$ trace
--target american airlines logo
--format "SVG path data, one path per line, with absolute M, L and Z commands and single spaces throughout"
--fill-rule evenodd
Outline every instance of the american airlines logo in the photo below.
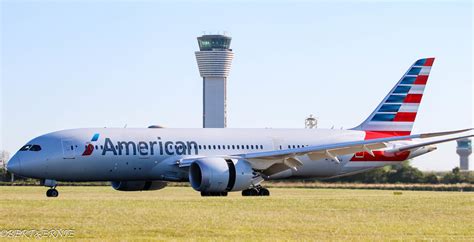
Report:
M 82 155 L 83 156 L 88 156 L 92 154 L 94 150 L 94 145 L 91 143 L 97 141 L 99 138 L 99 134 L 97 133 L 95 134 L 94 134 L 91 140 L 91 142 L 86 143 L 86 148 Z
M 161 155 L 198 155 L 198 146 L 197 142 L 193 141 L 162 141 L 161 137 L 157 137 L 157 140 L 153 141 L 140 141 L 136 142 L 132 141 L 114 141 L 109 138 L 105 138 L 104 143 L 101 147 L 103 147 L 101 155 L 105 155 L 109 154 L 114 155 L 135 155 L 146 156 L 158 154 Z M 90 142 L 86 143 L 86 148 L 82 155 L 83 156 L 88 156 L 92 154 L 94 150 L 94 146 L 93 142 L 96 142 L 99 138 L 99 134 L 94 134 Z

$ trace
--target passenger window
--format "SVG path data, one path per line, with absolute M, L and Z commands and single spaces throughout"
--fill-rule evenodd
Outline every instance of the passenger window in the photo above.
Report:
M 28 144 L 26 145 L 24 145 L 24 146 L 20 148 L 20 151 L 26 151 L 30 149 L 32 145 Z
M 42 148 L 38 145 L 33 145 L 30 149 L 30 151 L 40 151 L 41 149 Z
M 198 149 L 201 150 L 201 145 L 200 146 L 199 144 Z
M 254 147 L 255 146 L 251 145 L 251 149 L 254 149 Z
M 235 145 L 232 145 L 232 149 L 235 149 Z
M 216 145 L 213 145 L 213 149 L 215 150 L 216 149 Z
M 260 145 L 260 149 L 264 150 L 263 149 L 263 145 Z M 281 149 L 281 148 L 280 147 L 280 149 Z
M 246 145 L 246 149 L 249 149 L 249 145 Z

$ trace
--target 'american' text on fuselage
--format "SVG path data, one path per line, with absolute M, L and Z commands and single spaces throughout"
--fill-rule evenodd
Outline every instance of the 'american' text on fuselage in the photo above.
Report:
M 198 146 L 197 142 L 193 141 L 167 141 L 163 142 L 159 136 L 156 141 L 141 141 L 137 142 L 131 141 L 117 141 L 114 145 L 114 142 L 109 138 L 105 138 L 104 148 L 101 155 L 105 155 L 109 152 L 114 155 L 136 155 L 138 154 L 142 156 L 154 155 L 156 152 L 160 155 L 192 155 L 190 154 L 198 155 Z

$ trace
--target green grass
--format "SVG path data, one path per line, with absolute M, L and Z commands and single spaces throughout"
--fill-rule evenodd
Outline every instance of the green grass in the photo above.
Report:
M 119 192 L 107 187 L 59 187 L 60 198 L 46 198 L 44 194 L 46 187 L 9 187 L 0 187 L 0 229 L 45 229 L 58 228 L 75 230 L 75 238 L 88 240 L 92 239 L 125 240 L 137 239 L 182 240 L 196 239 L 201 240 L 349 240 L 474 240 L 474 193 L 460 192 L 422 192 L 404 191 L 396 196 L 393 191 L 367 190 L 307 189 L 273 188 L 271 197 L 241 197 L 239 193 L 232 193 L 227 197 L 202 197 L 190 188 L 182 187 L 173 187 L 158 191 L 146 192 Z

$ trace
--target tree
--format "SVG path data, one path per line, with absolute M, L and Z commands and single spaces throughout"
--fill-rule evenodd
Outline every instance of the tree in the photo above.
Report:
M 428 173 L 430 174 L 426 174 L 425 177 L 424 182 L 426 183 L 435 184 L 439 184 L 440 182 L 438 177 L 433 173 Z
M 394 167 L 396 170 L 388 175 L 388 181 L 391 183 L 421 183 L 425 182 L 425 178 L 423 173 L 419 170 L 416 168 L 411 166 L 408 160 L 406 161 L 396 167 Z
M 462 179 L 459 167 L 455 167 L 450 173 L 446 173 L 443 177 L 443 183 L 449 184 L 462 183 L 463 181 L 463 179 Z

